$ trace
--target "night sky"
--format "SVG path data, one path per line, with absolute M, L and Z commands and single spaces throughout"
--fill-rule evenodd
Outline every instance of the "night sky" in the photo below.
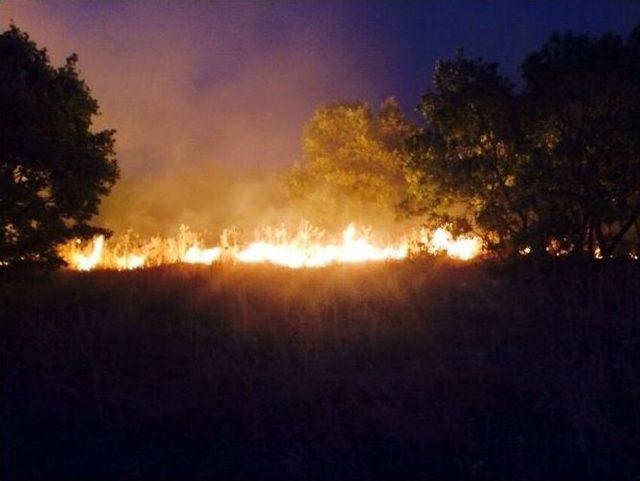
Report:
M 54 62 L 59 63 L 71 52 L 79 53 L 81 70 L 104 112 L 98 125 L 116 128 L 120 164 L 124 174 L 139 174 L 182 163 L 218 162 L 228 166 L 265 167 L 288 164 L 300 157 L 300 129 L 316 107 L 330 102 L 364 100 L 377 104 L 387 95 L 396 95 L 406 112 L 412 111 L 428 83 L 436 59 L 451 56 L 460 45 L 469 53 L 500 62 L 502 71 L 517 81 L 518 65 L 525 54 L 540 45 L 554 30 L 599 33 L 609 30 L 626 35 L 640 20 L 640 1 L 468 2 L 222 2 L 167 2 L 157 3 L 89 1 L 36 2 L 5 0 L 0 6 L 3 30 L 12 19 L 40 45 L 48 47 Z

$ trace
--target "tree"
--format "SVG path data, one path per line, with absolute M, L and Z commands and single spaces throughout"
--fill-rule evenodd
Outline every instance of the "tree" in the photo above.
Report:
M 637 27 L 626 44 L 619 36 L 608 34 L 596 39 L 588 35 L 555 34 L 537 51 L 527 56 L 522 66 L 524 84 L 521 93 L 515 93 L 510 81 L 497 73 L 497 65 L 478 59 L 468 59 L 460 52 L 455 58 L 438 63 L 433 79 L 434 89 L 423 96 L 419 108 L 425 119 L 425 127 L 414 138 L 406 161 L 411 195 L 404 209 L 420 213 L 437 222 L 449 221 L 459 228 L 473 230 L 484 238 L 488 246 L 504 254 L 516 253 L 525 247 L 536 254 L 550 251 L 608 257 L 638 249 L 640 228 L 640 31 Z
M 592 256 L 599 250 L 604 258 L 629 250 L 630 246 L 620 249 L 636 226 L 636 244 L 639 235 L 637 221 L 640 215 L 640 54 L 637 41 L 640 29 L 636 28 L 627 44 L 617 35 L 607 34 L 595 39 L 589 35 L 555 34 L 538 50 L 527 57 L 522 66 L 524 81 L 523 104 L 526 111 L 527 137 L 532 162 L 536 166 L 528 180 L 545 194 L 538 199 L 542 210 L 539 222 L 543 230 L 575 252 L 585 252 Z
M 511 82 L 497 73 L 497 65 L 480 59 L 467 59 L 461 49 L 453 59 L 437 62 L 433 79 L 434 91 L 423 95 L 419 108 L 426 121 L 425 127 L 414 137 L 407 161 L 407 168 L 409 173 L 411 200 L 403 204 L 406 210 L 426 215 L 434 224 L 449 223 L 459 230 L 471 230 L 482 236 L 489 247 L 496 249 L 506 249 L 522 241 L 521 237 L 529 226 L 529 221 L 526 189 L 521 189 L 517 179 L 524 160 L 521 154 L 518 109 Z
M 303 146 L 304 162 L 293 167 L 286 176 L 286 189 L 291 199 L 302 207 L 303 212 L 315 222 L 332 226 L 354 220 L 365 224 L 380 226 L 391 221 L 395 217 L 394 208 L 406 194 L 406 183 L 403 171 L 402 150 L 405 141 L 414 133 L 415 129 L 403 116 L 394 98 L 387 98 L 377 113 L 372 112 L 366 103 L 338 104 L 319 109 L 305 127 L 303 135 Z
M 67 58 L 65 64 L 57 69 L 51 66 L 46 50 L 38 48 L 28 35 L 12 25 L 8 30 L 0 35 L 0 261 L 1 265 L 32 264 L 55 266 L 63 263 L 55 251 L 58 245 L 74 237 L 85 238 L 108 231 L 88 224 L 92 217 L 97 214 L 101 196 L 107 195 L 119 175 L 115 156 L 113 130 L 92 131 L 92 118 L 98 114 L 98 105 L 76 69 L 78 58 L 75 54 Z

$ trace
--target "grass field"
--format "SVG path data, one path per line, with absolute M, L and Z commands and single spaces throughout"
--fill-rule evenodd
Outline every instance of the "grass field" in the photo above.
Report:
M 640 473 L 640 267 L 638 263 L 462 264 L 435 259 L 387 264 L 300 270 L 262 266 L 168 267 L 128 272 L 59 273 L 37 280 L 3 279 L 0 295 L 2 370 L 2 480 L 191 480 L 423 480 L 639 479 Z

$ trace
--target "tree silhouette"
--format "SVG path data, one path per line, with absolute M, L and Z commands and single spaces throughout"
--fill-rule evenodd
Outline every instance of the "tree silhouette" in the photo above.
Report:
M 485 238 L 487 245 L 495 249 L 503 249 L 517 242 L 529 226 L 525 191 L 515 182 L 523 160 L 520 154 L 520 134 L 516 100 L 511 82 L 497 73 L 497 65 L 480 59 L 467 59 L 461 50 L 453 59 L 438 62 L 433 78 L 434 91 L 424 94 L 419 109 L 426 120 L 425 128 L 413 139 L 407 163 L 413 201 L 405 204 L 405 209 L 413 208 L 413 212 L 425 213 L 436 225 L 446 221 L 461 230 L 474 230 Z
M 461 229 L 474 230 L 485 238 L 487 245 L 504 254 L 515 253 L 526 247 L 529 252 L 540 253 L 547 251 L 598 256 L 626 255 L 637 249 L 640 233 L 640 28 L 636 28 L 626 43 L 618 35 L 608 34 L 595 38 L 588 35 L 554 34 L 539 50 L 528 55 L 522 65 L 524 83 L 521 92 L 515 92 L 509 80 L 497 73 L 497 65 L 478 59 L 467 59 L 460 51 L 455 58 L 438 63 L 433 79 L 434 90 L 424 95 L 419 108 L 425 119 L 425 127 L 414 138 L 406 162 L 410 183 L 410 199 L 404 203 L 406 211 L 425 214 L 435 222 L 448 221 Z
M 5 265 L 32 264 L 55 266 L 62 263 L 55 246 L 74 237 L 85 238 L 108 231 L 90 225 L 89 221 L 97 213 L 101 196 L 108 194 L 119 174 L 115 157 L 113 130 L 92 131 L 92 117 L 98 114 L 98 104 L 77 72 L 77 55 L 71 55 L 59 69 L 51 66 L 46 50 L 38 48 L 28 35 L 12 25 L 8 30 L 0 35 L 0 264 Z
M 639 28 L 626 43 L 618 35 L 606 34 L 599 38 L 569 33 L 563 35 L 555 34 L 538 50 L 527 57 L 522 66 L 525 83 L 523 98 L 526 117 L 529 153 L 533 166 L 529 180 L 541 193 L 539 203 L 542 210 L 539 222 L 541 228 L 555 238 L 573 246 L 575 251 L 584 251 L 593 256 L 597 248 L 604 257 L 628 251 L 630 246 L 621 249 L 640 214 L 640 78 L 639 71 L 640 51 L 637 40 Z

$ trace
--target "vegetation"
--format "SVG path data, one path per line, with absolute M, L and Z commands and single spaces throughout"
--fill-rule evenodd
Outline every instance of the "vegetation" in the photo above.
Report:
M 73 238 L 87 238 L 107 231 L 90 225 L 89 221 L 97 213 L 100 197 L 107 194 L 117 178 L 118 172 L 114 151 L 113 130 L 95 132 L 91 131 L 92 119 L 98 112 L 98 103 L 91 97 L 88 87 L 79 77 L 76 67 L 78 58 L 72 54 L 61 68 L 52 67 L 45 50 L 41 50 L 18 27 L 12 26 L 0 36 L 0 265 L 19 264 L 57 265 L 62 262 L 56 252 L 56 245 Z
M 304 162 L 287 173 L 289 199 L 332 226 L 354 220 L 375 225 L 393 221 L 395 205 L 435 225 L 443 222 L 479 234 L 502 259 L 458 263 L 435 256 L 402 261 L 295 270 L 264 265 L 169 266 L 122 272 L 54 272 L 43 278 L 25 280 L 6 269 L 0 271 L 0 330 L 1 392 L 0 476 L 3 480 L 104 479 L 340 480 L 497 479 L 637 479 L 640 475 L 640 365 L 637 354 L 640 337 L 640 263 L 621 260 L 640 248 L 640 27 L 628 38 L 555 35 L 522 63 L 523 83 L 517 90 L 493 63 L 458 55 L 437 65 L 433 87 L 419 103 L 424 122 L 419 128 L 404 118 L 393 98 L 374 113 L 365 103 L 332 105 L 318 110 L 304 129 Z M 0 36 L 0 265 L 60 263 L 54 246 L 70 238 L 105 232 L 89 223 L 118 177 L 112 131 L 91 132 L 98 105 L 77 73 L 75 55 L 57 70 L 25 34 L 14 27 Z M 219 183 L 214 186 L 191 170 L 160 178 L 133 213 L 169 212 L 186 197 L 210 202 L 231 185 L 248 185 L 209 166 Z M 281 196 L 271 180 L 230 202 L 249 209 Z M 229 209 L 221 202 L 206 221 L 224 222 Z M 158 204 L 164 186 L 177 182 L 183 187 Z M 131 183 L 114 209 L 129 208 Z M 556 258 L 546 252 L 575 254 Z M 161 228 L 152 219 L 144 228 Z M 533 255 L 515 256 L 526 247 Z
M 392 96 L 374 112 L 365 102 L 334 104 L 318 109 L 303 132 L 303 162 L 292 167 L 284 177 L 288 203 L 269 186 L 257 187 L 249 181 L 234 187 L 220 168 L 207 167 L 221 188 L 209 189 L 210 182 L 201 175 L 182 175 L 182 182 L 196 185 L 205 202 L 221 207 L 215 216 L 200 214 L 193 206 L 176 213 L 176 204 L 185 203 L 181 194 L 156 193 L 163 184 L 153 181 L 130 184 L 112 204 L 107 216 L 115 226 L 123 223 L 113 219 L 113 209 L 125 211 L 122 215 L 130 225 L 130 196 L 142 198 L 141 217 L 155 228 L 158 217 L 221 222 L 228 207 L 210 194 L 222 192 L 232 205 L 247 205 L 248 217 L 276 215 L 284 221 L 305 217 L 321 227 L 342 228 L 351 221 L 389 231 L 398 231 L 398 214 L 417 215 L 433 228 L 448 222 L 460 233 L 472 231 L 483 238 L 487 247 L 504 257 L 526 251 L 538 257 L 547 253 L 597 257 L 638 257 L 640 248 L 640 26 L 625 40 L 611 33 L 601 36 L 554 34 L 539 50 L 528 55 L 522 64 L 522 85 L 518 89 L 500 73 L 495 63 L 465 57 L 463 52 L 436 65 L 432 89 L 423 95 L 418 109 L 425 120 L 420 127 L 406 119 Z M 0 264 L 61 263 L 54 247 L 73 237 L 86 238 L 105 230 L 88 224 L 97 211 L 101 196 L 108 194 L 118 175 L 113 146 L 113 131 L 91 132 L 91 123 L 99 108 L 76 70 L 77 57 L 71 56 L 62 68 L 52 68 L 47 55 L 14 26 L 0 37 L 1 67 L 1 101 L 0 214 Z M 270 207 L 255 207 L 252 199 L 269 195 Z
M 0 293 L 0 351 L 2 355 L 2 473 L 2 480 L 87 479 L 367 480 L 410 479 L 635 479 L 640 471 L 638 448 L 640 444 L 639 412 L 640 273 L 636 264 L 556 261 L 548 265 L 523 260 L 520 264 L 458 264 L 436 260 L 294 271 L 284 268 L 253 266 L 183 268 L 171 267 L 128 272 L 58 273 L 42 284 L 6 283 Z
M 305 127 L 303 137 L 304 163 L 296 164 L 288 173 L 286 179 L 287 191 L 292 201 L 308 214 L 316 225 L 345 225 L 353 220 L 361 224 L 386 227 L 395 220 L 394 208 L 406 195 L 406 183 L 403 170 L 403 145 L 415 131 L 415 127 L 404 118 L 393 96 L 383 102 L 378 112 L 373 113 L 366 103 L 338 104 L 319 109 Z
M 473 230 L 484 238 L 489 247 L 508 255 L 527 247 L 533 254 L 567 252 L 595 257 L 599 253 L 604 257 L 637 253 L 640 245 L 640 125 L 640 26 L 625 43 L 619 36 L 609 34 L 596 38 L 586 35 L 554 34 L 540 50 L 529 55 L 522 64 L 524 87 L 517 93 L 510 81 L 498 73 L 497 65 L 480 59 L 467 59 L 461 51 L 455 58 L 438 63 L 433 79 L 434 90 L 424 95 L 419 108 L 425 119 L 425 128 L 413 139 L 407 162 L 412 198 L 403 205 L 410 212 L 425 214 L 435 222 L 451 222 L 463 230 Z
M 533 175 L 526 179 L 536 191 L 546 193 L 537 200 L 540 212 L 536 217 L 539 234 L 547 234 L 591 255 L 599 247 L 604 258 L 616 254 L 626 254 L 631 248 L 640 246 L 640 226 L 637 222 L 640 215 L 640 26 L 625 44 L 619 36 L 608 34 L 596 39 L 586 35 L 556 34 L 538 51 L 528 56 L 522 66 L 525 83 L 524 97 L 528 112 L 528 138 L 532 154 Z M 632 244 L 630 234 L 635 225 L 635 237 Z M 631 245 L 624 246 L 625 238 Z

